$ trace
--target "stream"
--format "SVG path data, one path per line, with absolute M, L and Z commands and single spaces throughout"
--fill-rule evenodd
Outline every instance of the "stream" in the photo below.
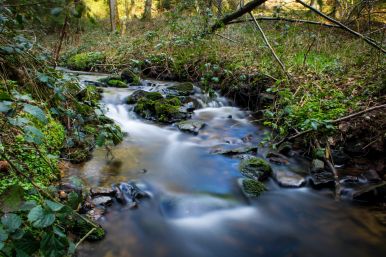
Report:
M 127 88 L 104 88 L 102 102 L 107 108 L 106 115 L 114 120 L 128 135 L 122 143 L 112 148 L 113 160 L 106 159 L 107 151 L 103 148 L 96 149 L 91 160 L 85 164 L 73 165 L 66 176 L 79 176 L 90 187 L 109 187 L 115 183 L 135 181 L 151 195 L 151 199 L 142 199 L 136 209 L 114 202 L 103 217 L 97 221 L 107 230 L 106 238 L 101 241 L 81 244 L 78 256 L 97 257 L 156 257 L 199 256 L 203 257 L 292 256 L 312 257 L 317 256 L 386 256 L 386 219 L 384 210 L 377 207 L 345 201 L 335 201 L 331 189 L 316 190 L 307 185 L 299 188 L 282 188 L 271 178 L 265 183 L 268 190 L 257 198 L 246 198 L 237 183 L 242 176 L 238 170 L 239 159 L 212 153 L 215 148 L 232 148 L 245 145 L 258 145 L 265 137 L 266 128 L 252 122 L 253 118 L 248 112 L 234 106 L 228 99 L 218 96 L 212 99 L 197 90 L 194 97 L 202 107 L 194 111 L 192 119 L 206 122 L 206 126 L 196 135 L 179 131 L 175 125 L 161 125 L 140 118 L 133 111 L 133 106 L 125 104 L 125 99 L 137 89 L 148 91 L 160 91 L 168 82 L 144 80 L 141 86 L 131 86 Z M 289 165 L 272 165 L 274 169 L 288 170 L 306 176 L 309 169 L 309 160 L 291 157 Z M 80 81 L 95 81 L 102 76 L 83 74 L 78 76 Z M 269 150 L 259 146 L 257 156 L 264 157 Z

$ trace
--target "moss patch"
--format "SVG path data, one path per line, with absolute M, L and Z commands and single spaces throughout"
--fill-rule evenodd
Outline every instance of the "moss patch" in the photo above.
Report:
M 189 82 L 182 82 L 184 83 L 179 83 L 168 88 L 168 90 L 172 95 L 181 96 L 186 96 L 191 95 L 194 91 L 194 87 L 193 83 Z
M 69 68 L 77 70 L 84 70 L 88 71 L 92 69 L 95 65 L 103 63 L 105 59 L 105 55 L 103 53 L 99 52 L 88 52 L 84 53 L 80 53 L 73 56 L 68 59 L 66 63 Z
M 266 179 L 272 172 L 271 166 L 270 166 L 268 162 L 261 158 L 255 157 L 251 157 L 253 158 L 243 160 L 240 162 L 239 167 L 240 172 L 245 176 L 251 179 L 260 180 L 260 181 Z
M 182 119 L 179 109 L 181 105 L 181 103 L 179 99 L 175 97 L 166 99 L 159 93 L 155 92 L 145 92 L 143 97 L 138 100 L 134 109 L 135 112 L 144 118 L 157 121 L 166 123 L 170 123 Z
M 246 196 L 256 197 L 258 196 L 265 191 L 266 191 L 264 184 L 258 181 L 256 181 L 252 179 L 243 179 L 242 181 L 242 185 L 244 192 L 248 195 Z

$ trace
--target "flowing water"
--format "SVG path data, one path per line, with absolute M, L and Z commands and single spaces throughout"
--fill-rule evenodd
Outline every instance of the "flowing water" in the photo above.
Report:
M 249 113 L 233 106 L 226 98 L 217 97 L 214 101 L 197 91 L 196 97 L 202 108 L 195 111 L 192 118 L 203 121 L 208 125 L 197 135 L 180 132 L 174 125 L 160 125 L 141 119 L 132 111 L 133 107 L 125 103 L 125 98 L 138 88 L 149 91 L 162 90 L 167 82 L 143 81 L 144 86 L 125 89 L 105 88 L 102 101 L 107 107 L 107 116 L 115 120 L 128 135 L 122 143 L 112 149 L 114 160 L 106 159 L 107 152 L 103 149 L 97 149 L 92 160 L 84 164 L 74 166 L 67 176 L 78 175 L 90 186 L 110 186 L 115 183 L 137 180 L 153 197 L 141 201 L 137 210 L 114 203 L 107 213 L 99 222 L 107 231 L 107 237 L 99 242 L 82 244 L 78 256 L 108 257 L 113 256 L 150 257 L 205 256 L 209 257 L 280 256 L 351 256 L 386 256 L 386 219 L 381 210 L 369 206 L 355 205 L 346 201 L 336 202 L 330 190 L 315 190 L 309 187 L 294 189 L 282 188 L 270 179 L 266 184 L 268 191 L 256 199 L 249 199 L 243 196 L 237 182 L 241 175 L 238 171 L 238 159 L 210 153 L 216 147 L 235 147 L 246 144 L 257 145 L 264 137 L 264 128 L 253 123 Z M 308 162 L 301 159 L 291 159 L 290 165 L 275 168 L 288 169 L 305 175 L 308 171 Z M 79 80 L 96 80 L 98 76 L 81 75 Z M 257 155 L 264 156 L 267 150 L 261 147 Z M 247 136 L 248 140 L 241 140 Z

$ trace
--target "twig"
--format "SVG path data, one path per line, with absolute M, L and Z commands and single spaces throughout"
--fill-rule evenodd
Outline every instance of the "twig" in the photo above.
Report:
M 360 38 L 361 38 L 370 45 L 386 54 L 386 50 L 381 47 L 383 46 L 379 46 L 374 40 L 367 37 L 351 29 L 340 22 L 328 16 L 311 6 L 300 0 L 294 0 L 297 2 L 326 19 L 335 24 L 336 24 L 341 27 L 341 28 L 346 30 L 352 34 Z
M 96 230 L 96 228 L 92 228 L 85 236 L 81 238 L 77 244 L 75 245 L 75 249 L 89 236 Z
M 249 14 L 254 21 L 254 23 L 256 27 L 261 34 L 266 45 L 267 45 L 271 52 L 274 57 L 281 67 L 284 72 L 289 79 L 290 77 L 286 70 L 285 66 L 281 61 L 270 44 L 264 32 L 259 24 L 250 11 Z
M 275 17 L 255 16 L 254 18 L 259 21 L 283 21 L 293 23 L 302 23 L 306 24 L 317 25 L 330 28 L 340 28 L 341 30 L 341 27 L 337 25 L 319 22 L 315 21 L 299 19 L 295 19 L 282 17 Z M 234 24 L 248 22 L 253 22 L 253 19 L 252 18 L 245 20 L 240 20 L 242 19 L 232 21 L 227 24 Z

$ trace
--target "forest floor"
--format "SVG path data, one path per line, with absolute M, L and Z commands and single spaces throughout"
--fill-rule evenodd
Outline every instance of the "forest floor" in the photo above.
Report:
M 223 94 L 235 99 L 237 104 L 255 111 L 257 119 L 273 129 L 274 133 L 267 136 L 267 141 L 275 143 L 304 131 L 311 131 L 296 140 L 306 148 L 317 138 L 325 146 L 339 149 L 344 147 L 346 152 L 355 156 L 364 156 L 374 158 L 381 162 L 377 170 L 383 176 L 385 172 L 386 125 L 385 112 L 383 108 L 337 123 L 332 121 L 350 114 L 386 103 L 386 62 L 383 54 L 359 39 L 339 29 L 316 25 L 275 21 L 261 21 L 261 25 L 275 51 L 284 64 L 289 76 L 285 74 L 273 57 L 269 49 L 251 23 L 232 24 L 210 36 L 200 37 L 207 23 L 201 19 L 174 15 L 146 22 L 135 20 L 130 22 L 124 34 L 111 33 L 99 26 L 87 28 L 83 33 L 70 37 L 64 47 L 60 64 L 74 69 L 118 73 L 126 67 L 144 77 L 168 80 L 190 81 L 195 82 L 207 90 L 220 90 Z M 53 49 L 57 42 L 57 34 L 44 39 L 46 46 Z

